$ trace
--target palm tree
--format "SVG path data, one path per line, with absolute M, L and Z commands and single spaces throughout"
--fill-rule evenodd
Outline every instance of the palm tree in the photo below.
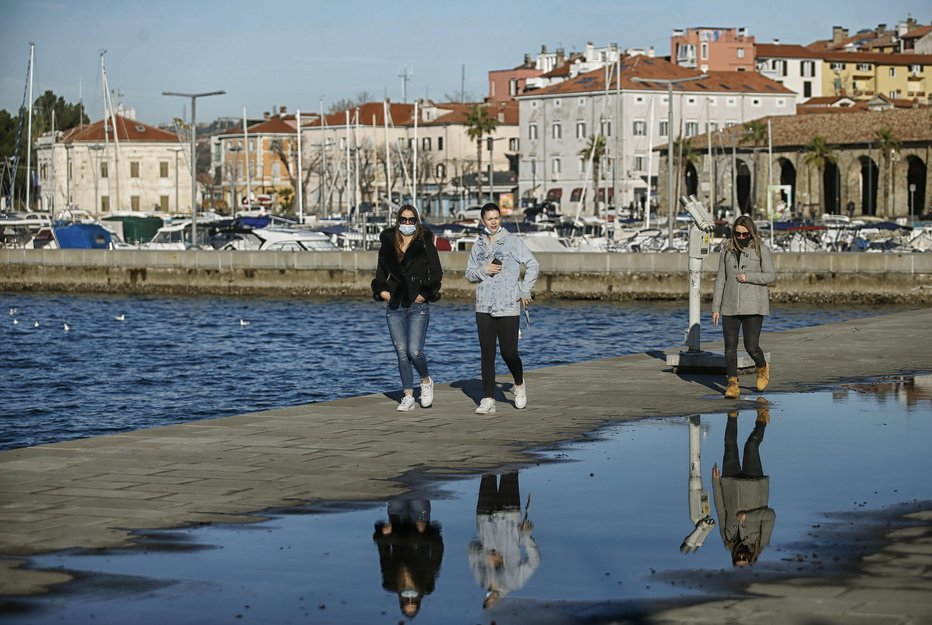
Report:
M 685 180 L 686 168 L 687 163 L 695 163 L 698 158 L 698 153 L 693 149 L 691 138 L 680 135 L 674 142 L 673 148 L 674 156 L 674 162 L 678 172 L 674 193 L 674 197 L 669 200 L 678 206 L 675 199 L 681 197 L 680 186 Z
M 465 123 L 468 137 L 476 141 L 477 149 L 477 174 L 478 192 L 477 199 L 481 202 L 482 193 L 481 170 L 481 156 L 483 144 L 483 139 L 487 134 L 490 135 L 494 132 L 498 124 L 498 119 L 490 114 L 487 108 L 475 103 L 471 108 L 469 113 L 466 118 Z M 492 184 L 492 180 L 490 180 L 490 187 Z
M 803 157 L 804 163 L 810 167 L 810 173 L 813 166 L 818 169 L 822 183 L 821 192 L 823 206 L 825 202 L 824 183 L 824 174 L 825 168 L 828 163 L 835 163 L 837 159 L 833 149 L 824 136 L 820 135 L 815 135 L 805 147 L 805 153 Z M 810 194 L 811 194 L 811 174 L 809 181 Z
M 752 186 L 751 191 L 752 205 L 758 206 L 758 184 L 757 186 L 758 172 L 759 150 L 767 140 L 768 136 L 768 125 L 762 120 L 754 120 L 744 124 L 744 133 L 740 138 L 739 143 L 744 144 L 749 144 L 752 146 L 753 158 Z
M 883 127 L 877 130 L 874 141 L 877 143 L 882 155 L 884 162 L 884 202 L 883 217 L 890 217 L 889 204 L 889 199 L 892 173 L 891 170 L 894 152 L 901 147 L 901 143 L 890 128 Z
M 587 161 L 592 160 L 593 199 L 593 207 L 597 206 L 600 175 L 600 160 L 606 156 L 606 143 L 605 138 L 602 134 L 590 136 L 586 147 L 579 152 L 580 156 Z

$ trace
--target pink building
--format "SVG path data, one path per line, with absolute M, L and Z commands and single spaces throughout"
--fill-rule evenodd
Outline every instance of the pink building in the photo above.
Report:
M 694 27 L 686 29 L 674 29 L 671 38 L 671 60 L 680 66 L 698 69 L 702 71 L 755 71 L 755 37 L 747 35 L 747 28 Z

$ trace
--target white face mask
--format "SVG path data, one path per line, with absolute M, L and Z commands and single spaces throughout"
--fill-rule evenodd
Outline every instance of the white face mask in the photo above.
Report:
M 400 224 L 399 227 L 400 232 L 404 235 L 409 236 L 415 233 L 416 229 L 416 225 L 412 224 Z

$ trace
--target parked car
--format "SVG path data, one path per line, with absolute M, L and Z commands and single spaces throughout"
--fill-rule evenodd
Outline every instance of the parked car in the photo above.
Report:
M 481 215 L 481 206 L 477 205 L 462 209 L 460 209 L 455 212 L 456 219 L 461 220 L 478 220 Z

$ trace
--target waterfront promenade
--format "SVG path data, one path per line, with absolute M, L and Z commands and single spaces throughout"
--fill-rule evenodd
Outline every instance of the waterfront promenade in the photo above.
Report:
M 679 349 L 661 345 L 656 352 L 528 371 L 530 408 L 519 412 L 503 400 L 496 415 L 481 416 L 472 414 L 479 392 L 478 379 L 437 386 L 434 408 L 397 413 L 393 399 L 374 395 L 43 446 L 0 452 L 0 594 L 32 593 L 67 578 L 63 573 L 20 570 L 15 557 L 73 548 L 102 549 L 132 545 L 132 531 L 204 523 L 251 522 L 264 509 L 326 501 L 382 501 L 405 490 L 399 478 L 412 472 L 443 474 L 472 473 L 533 460 L 532 449 L 580 437 L 607 423 L 648 417 L 724 411 L 734 404 L 720 399 L 722 376 L 673 374 L 664 363 L 664 352 Z M 926 514 L 921 532 L 894 536 L 890 554 L 878 554 L 872 564 L 883 571 L 854 579 L 775 584 L 755 590 L 773 598 L 728 602 L 663 614 L 664 622 L 721 622 L 754 614 L 753 622 L 787 622 L 776 598 L 791 598 L 799 614 L 826 614 L 822 622 L 926 622 L 932 618 L 930 516 Z M 773 391 L 803 390 L 851 379 L 932 369 L 928 331 L 932 323 L 932 307 L 894 314 L 764 335 L 763 344 L 774 356 Z M 884 618 L 857 620 L 858 607 L 866 605 Z M 752 388 L 753 376 L 743 376 L 745 390 Z

